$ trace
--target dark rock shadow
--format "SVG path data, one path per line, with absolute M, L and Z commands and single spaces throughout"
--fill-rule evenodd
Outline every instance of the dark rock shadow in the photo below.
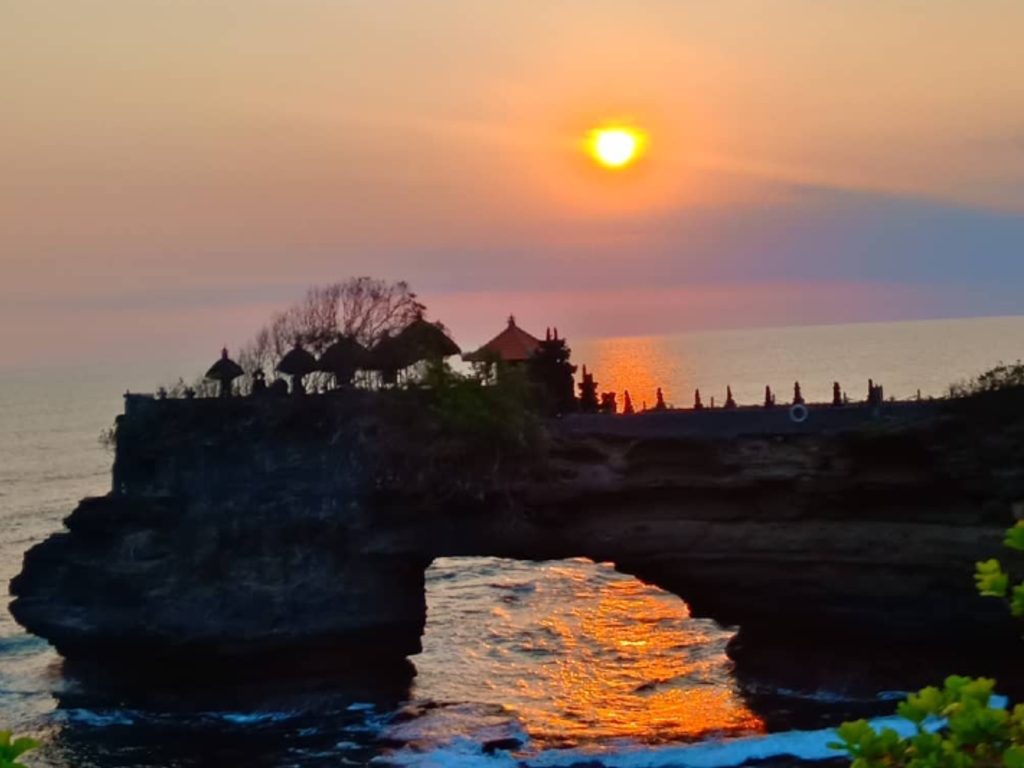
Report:
M 412 663 L 405 661 L 386 666 L 351 667 L 344 671 L 296 674 L 286 666 L 252 669 L 247 679 L 233 669 L 229 675 L 184 675 L 176 679 L 167 674 L 128 675 L 88 662 L 65 663 L 62 688 L 56 693 L 57 709 L 53 718 L 60 725 L 45 746 L 43 757 L 56 764 L 108 768 L 186 766 L 193 767 L 222 766 L 338 765 L 347 761 L 363 764 L 380 751 L 376 734 L 407 699 L 416 670 Z
M 798 636 L 769 636 L 741 631 L 730 642 L 727 652 L 734 665 L 733 673 L 748 707 L 764 720 L 770 731 L 831 727 L 847 720 L 893 715 L 899 702 L 908 694 L 931 684 L 941 687 L 946 677 L 954 675 L 993 677 L 997 682 L 996 691 L 1014 702 L 1024 701 L 1024 671 L 1020 663 L 1024 643 L 988 642 L 982 636 L 974 643 L 875 642 L 862 638 Z

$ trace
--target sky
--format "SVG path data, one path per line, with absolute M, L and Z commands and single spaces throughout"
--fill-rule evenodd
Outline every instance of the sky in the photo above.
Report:
M 511 311 L 534 332 L 555 324 L 569 337 L 671 333 L 692 329 L 1021 314 L 1024 294 L 1024 84 L 1020 59 L 1021 0 L 542 0 L 487 2 L 480 0 L 0 0 L 0 366 L 34 366 L 57 360 L 98 364 L 154 356 L 209 357 L 223 344 L 236 345 L 311 285 L 363 274 L 408 281 L 467 349 L 498 332 Z M 609 123 L 636 125 L 648 136 L 645 157 L 624 171 L 601 169 L 580 147 L 589 129 Z

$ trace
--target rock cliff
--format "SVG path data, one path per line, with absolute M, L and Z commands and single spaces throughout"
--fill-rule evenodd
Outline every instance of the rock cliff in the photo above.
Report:
M 543 461 L 521 473 L 473 482 L 474 462 L 438 464 L 429 439 L 409 433 L 406 417 L 365 393 L 277 401 L 159 401 L 131 398 L 119 425 L 113 492 L 84 502 L 66 519 L 67 529 L 27 552 L 22 573 L 12 583 L 14 618 L 70 658 L 98 658 L 109 664 L 211 665 L 283 658 L 338 663 L 396 659 L 418 652 L 426 614 L 422 574 L 434 556 L 495 555 L 535 560 L 579 556 L 605 561 L 684 597 L 695 614 L 742 627 L 741 637 L 767 645 L 794 641 L 969 642 L 983 634 L 989 642 L 1018 634 L 1003 605 L 974 595 L 971 578 L 974 561 L 1007 554 L 999 545 L 1016 501 L 1024 498 L 1024 406 L 1016 392 L 940 406 L 907 404 L 870 412 L 866 408 L 814 409 L 806 424 L 793 425 L 782 410 L 569 418 L 549 423 Z

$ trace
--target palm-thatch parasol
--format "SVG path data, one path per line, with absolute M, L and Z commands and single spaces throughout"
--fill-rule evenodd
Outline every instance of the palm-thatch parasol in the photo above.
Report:
M 442 326 L 438 323 L 431 323 L 419 316 L 401 331 L 397 337 L 409 350 L 410 354 L 415 357 L 415 361 L 442 359 L 461 354 L 460 348 L 447 334 Z
M 353 336 L 341 336 L 338 340 L 327 348 L 321 355 L 317 364 L 317 369 L 322 372 L 329 373 L 334 375 L 337 386 L 343 386 L 351 383 L 354 374 L 357 369 L 367 366 L 369 359 L 369 352 Z
M 364 365 L 366 369 L 380 372 L 383 383 L 388 384 L 396 384 L 398 371 L 413 365 L 417 361 L 410 347 L 401 340 L 400 336 L 391 336 L 385 333 L 368 352 Z
M 277 371 L 292 377 L 292 393 L 299 394 L 305 392 L 301 381 L 304 376 L 317 370 L 317 362 L 312 354 L 302 348 L 301 343 L 296 342 L 295 346 L 283 357 L 276 367 Z
M 237 378 L 245 374 L 243 369 L 235 362 L 229 358 L 227 348 L 222 348 L 221 357 L 210 368 L 206 373 L 205 378 L 219 382 L 219 397 L 229 397 L 231 393 L 231 383 Z

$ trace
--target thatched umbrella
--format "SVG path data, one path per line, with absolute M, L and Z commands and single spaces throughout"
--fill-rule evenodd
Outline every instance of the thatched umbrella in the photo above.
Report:
M 295 346 L 283 357 L 276 367 L 276 371 L 292 377 L 292 394 L 301 394 L 305 391 L 302 382 L 304 376 L 317 370 L 317 361 L 311 353 L 302 348 L 301 343 L 296 342 Z
M 206 373 L 205 378 L 219 382 L 219 397 L 229 397 L 231 393 L 231 385 L 233 380 L 245 374 L 243 369 L 235 362 L 229 358 L 227 347 L 222 349 L 221 357 L 210 368 Z
M 327 348 L 321 355 L 317 364 L 317 369 L 322 372 L 333 374 L 338 387 L 350 384 L 356 370 L 366 366 L 369 360 L 369 352 L 353 336 L 341 336 L 338 340 Z
M 449 337 L 440 324 L 429 322 L 419 316 L 398 334 L 398 338 L 415 358 L 415 362 L 426 360 L 436 360 L 461 354 L 459 346 Z
M 368 352 L 364 365 L 366 369 L 380 372 L 383 384 L 393 384 L 397 382 L 397 376 L 399 371 L 414 364 L 417 360 L 411 348 L 398 336 L 391 336 L 385 333 Z

